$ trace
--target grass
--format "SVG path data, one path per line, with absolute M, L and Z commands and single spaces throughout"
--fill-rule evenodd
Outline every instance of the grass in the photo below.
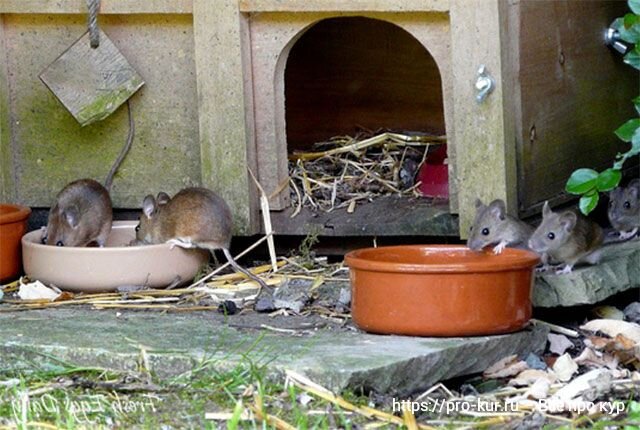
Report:
M 10 369 L 0 369 L 0 429 L 80 429 L 91 428 L 190 429 L 217 429 L 288 428 L 311 429 L 354 429 L 373 424 L 380 424 L 379 428 L 398 428 L 394 425 L 371 419 L 349 409 L 348 402 L 362 408 L 375 407 L 380 411 L 391 413 L 390 397 L 378 396 L 374 402 L 367 396 L 349 391 L 341 393 L 342 408 L 336 402 L 324 400 L 312 390 L 292 384 L 285 386 L 282 379 L 267 374 L 268 356 L 260 347 L 260 337 L 253 344 L 242 347 L 242 357 L 231 365 L 228 355 L 221 355 L 220 347 L 187 372 L 170 378 L 159 378 L 147 371 L 143 357 L 137 370 L 126 372 L 79 366 L 44 354 L 37 360 L 15 359 Z M 586 428 L 634 430 L 640 428 L 640 405 L 637 392 L 624 399 L 626 416 L 623 420 L 613 420 L 606 415 L 595 418 L 579 417 L 566 427 L 558 427 L 561 422 L 548 420 L 544 428 Z M 469 428 L 501 428 L 504 424 L 485 418 L 437 416 L 433 414 L 418 415 L 418 423 L 440 418 L 441 428 L 460 428 L 462 423 Z M 206 419 L 208 413 L 218 414 L 218 420 Z M 239 350 L 235 349 L 228 354 L 237 354 Z
M 228 428 L 262 428 L 263 424 L 257 418 L 241 419 L 242 405 L 257 405 L 256 399 L 261 399 L 261 412 L 280 419 L 297 428 L 352 428 L 351 416 L 339 410 L 332 412 L 326 402 L 314 401 L 313 408 L 325 411 L 322 415 L 309 415 L 307 407 L 302 406 L 298 400 L 301 391 L 293 386 L 285 388 L 281 382 L 270 380 L 266 377 L 266 364 L 257 364 L 247 357 L 228 370 L 220 371 L 219 360 L 205 360 L 192 371 L 169 379 L 161 380 L 143 371 L 123 373 L 94 368 L 81 368 L 51 357 L 44 364 L 16 363 L 15 369 L 0 371 L 0 428 L 78 429 L 83 428 L 196 428 L 215 429 L 225 422 L 205 419 L 207 413 L 225 412 L 230 414 L 230 420 L 226 424 Z

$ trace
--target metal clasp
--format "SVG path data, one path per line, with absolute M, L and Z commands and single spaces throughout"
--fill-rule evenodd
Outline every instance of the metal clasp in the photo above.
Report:
M 481 104 L 486 98 L 493 90 L 495 86 L 495 81 L 488 73 L 485 65 L 480 65 L 477 72 L 477 78 L 475 83 L 475 87 L 477 92 L 476 97 L 476 101 Z
M 626 54 L 629 48 L 626 44 L 622 43 L 619 32 L 614 26 L 616 22 L 615 20 L 606 30 L 605 28 L 604 38 L 605 44 L 618 52 L 623 55 Z

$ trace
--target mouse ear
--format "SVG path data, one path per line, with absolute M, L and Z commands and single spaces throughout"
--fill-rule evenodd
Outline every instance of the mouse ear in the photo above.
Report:
M 492 214 L 495 218 L 500 218 L 498 219 L 503 220 L 505 219 L 506 207 L 504 201 L 503 201 L 499 199 L 495 199 L 489 206 L 490 210 Z
M 158 205 L 162 205 L 168 203 L 170 199 L 170 197 L 167 193 L 163 192 L 159 192 L 156 197 L 157 203 Z
M 548 201 L 545 201 L 542 211 L 542 213 L 543 217 L 547 217 L 551 215 L 552 213 Z
M 79 211 L 77 207 L 75 206 L 70 206 L 69 208 L 65 209 L 63 213 L 65 218 L 67 222 L 71 227 L 75 229 L 78 226 L 80 217 Z
M 612 190 L 608 192 L 608 196 L 610 200 L 612 200 L 618 197 L 621 191 L 621 187 L 617 187 Z
M 144 198 L 142 206 L 143 212 L 146 217 L 150 219 L 155 213 L 157 209 L 157 205 L 156 201 L 152 195 L 148 195 Z
M 564 229 L 568 232 L 570 232 L 575 227 L 577 220 L 577 215 L 573 212 L 564 212 L 560 217 L 560 223 Z
M 476 209 L 479 209 L 485 206 L 481 199 L 477 198 L 476 197 L 475 204 Z
M 629 183 L 627 187 L 629 194 L 634 198 L 638 198 L 638 194 L 640 194 L 640 179 L 635 179 Z

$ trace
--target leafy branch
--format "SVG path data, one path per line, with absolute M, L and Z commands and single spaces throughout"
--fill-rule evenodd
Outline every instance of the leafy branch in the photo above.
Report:
M 616 136 L 624 142 L 631 144 L 631 148 L 626 152 L 617 154 L 613 166 L 601 172 L 586 168 L 582 168 L 574 171 L 568 180 L 565 188 L 568 193 L 581 196 L 579 203 L 579 207 L 582 213 L 586 215 L 595 209 L 599 201 L 599 194 L 613 189 L 618 186 L 622 177 L 621 171 L 626 160 L 633 156 L 640 154 L 640 117 L 628 120 L 615 131 Z M 640 71 L 640 0 L 629 0 L 628 4 L 631 11 L 624 16 L 615 20 L 613 26 L 618 32 L 619 38 L 633 46 L 624 56 L 624 62 Z M 639 116 L 640 114 L 640 95 L 632 100 Z

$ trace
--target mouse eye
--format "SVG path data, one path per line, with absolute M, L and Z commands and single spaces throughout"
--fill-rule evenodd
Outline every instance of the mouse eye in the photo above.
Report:
M 482 235 L 486 236 L 489 235 L 490 232 L 488 228 L 483 228 L 481 232 L 482 234 Z
M 473 230 L 473 226 L 470 226 L 469 229 L 469 231 L 472 231 Z
M 65 246 L 63 245 L 65 244 L 61 241 L 58 241 L 56 244 L 56 246 L 61 247 Z
M 549 232 L 547 236 L 549 239 L 550 240 L 554 240 L 555 238 L 555 234 L 553 232 Z
M 630 209 L 631 206 L 629 201 L 625 201 L 623 205 L 624 208 L 626 209 Z
M 138 225 L 135 227 L 135 231 L 138 232 L 140 229 L 140 225 Z

